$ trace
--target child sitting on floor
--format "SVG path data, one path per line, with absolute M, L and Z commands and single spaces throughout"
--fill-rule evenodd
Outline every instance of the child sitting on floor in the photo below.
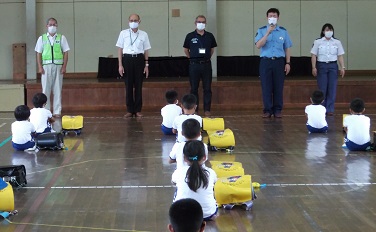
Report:
M 182 134 L 182 124 L 186 119 L 191 118 L 195 119 L 200 123 L 200 127 L 202 127 L 202 120 L 201 116 L 195 114 L 196 106 L 197 108 L 196 101 L 196 97 L 192 94 L 188 94 L 183 96 L 182 100 L 183 114 L 180 115 L 176 117 L 173 123 L 173 131 L 176 135 L 177 132 L 177 142 L 182 142 L 186 141 L 186 139 Z M 201 141 L 201 137 L 200 135 L 200 139 Z
M 322 105 L 321 104 L 324 100 L 324 95 L 322 91 L 318 90 L 317 90 L 312 93 L 312 95 L 310 99 L 312 104 L 307 106 L 306 105 L 305 112 L 307 118 L 307 122 L 306 125 L 309 132 L 312 133 L 326 133 L 328 129 L 328 125 L 326 120 L 325 118 L 326 112 L 326 108 Z
M 166 100 L 168 104 L 161 109 L 162 122 L 161 127 L 162 132 L 166 135 L 175 135 L 172 131 L 172 126 L 175 118 L 180 115 L 182 114 L 182 110 L 180 106 L 176 105 L 178 104 L 177 96 L 179 96 L 175 90 L 168 90 L 165 95 Z
M 351 115 L 345 117 L 343 123 L 346 134 L 345 139 L 344 138 L 345 144 L 341 147 L 347 148 L 351 151 L 362 151 L 369 150 L 371 145 L 370 140 L 370 118 L 364 115 L 363 114 L 365 110 L 365 105 L 363 100 L 359 98 L 356 98 L 351 101 L 350 106 L 350 111 Z
M 35 133 L 35 129 L 33 125 L 29 120 L 30 114 L 30 109 L 25 105 L 20 105 L 15 108 L 14 115 L 16 119 L 16 121 L 11 124 L 12 138 L 12 145 L 14 149 L 21 151 L 33 151 L 36 149 L 36 145 L 32 137 L 32 134 Z
M 186 199 L 182 199 L 174 202 L 170 207 L 169 211 L 169 215 L 170 223 L 168 224 L 168 228 L 170 232 L 177 232 L 181 231 L 188 232 L 186 231 L 193 232 L 204 232 L 206 224 L 203 220 L 203 212 L 201 206 L 197 201 L 193 199 L 188 198 Z
M 51 124 L 55 121 L 50 110 L 44 108 L 47 102 L 47 97 L 45 94 L 41 93 L 36 93 L 38 94 L 35 94 L 32 100 L 34 107 L 34 108 L 30 110 L 30 122 L 33 124 L 37 134 L 38 135 L 42 133 L 51 132 L 52 128 Z
M 189 166 L 176 170 L 172 176 L 172 183 L 176 184 L 177 189 L 174 201 L 186 198 L 192 198 L 199 202 L 202 208 L 204 220 L 207 221 L 214 220 L 217 213 L 217 205 L 214 196 L 214 185 L 217 180 L 217 176 L 213 169 L 203 166 L 206 159 L 204 144 L 201 141 L 193 140 L 191 141 L 187 141 L 183 150 L 185 160 Z
M 183 122 L 182 127 L 182 135 L 188 140 L 186 141 L 197 140 L 201 137 L 201 128 L 199 122 L 195 119 L 188 119 Z M 176 169 L 180 169 L 189 165 L 184 161 L 184 157 L 183 150 L 186 143 L 186 142 L 177 143 L 179 142 L 175 143 L 170 153 L 169 158 L 169 163 L 176 163 Z M 204 143 L 206 159 L 208 156 L 208 149 L 206 143 L 205 145 Z

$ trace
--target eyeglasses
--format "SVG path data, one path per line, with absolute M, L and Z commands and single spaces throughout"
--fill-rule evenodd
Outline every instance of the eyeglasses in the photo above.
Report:
M 205 25 L 206 21 L 196 21 L 196 23 L 204 23 Z
M 140 20 L 131 20 L 130 18 L 129 22 L 138 22 Z

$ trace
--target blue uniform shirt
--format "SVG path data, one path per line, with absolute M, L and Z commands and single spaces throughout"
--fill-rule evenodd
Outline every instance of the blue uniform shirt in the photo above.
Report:
M 285 49 L 292 47 L 292 42 L 290 38 L 286 29 L 277 25 L 275 29 L 270 33 L 264 46 L 260 48 L 260 57 L 285 57 Z M 266 34 L 268 27 L 269 26 L 264 26 L 259 28 L 255 37 L 255 43 L 256 43 Z

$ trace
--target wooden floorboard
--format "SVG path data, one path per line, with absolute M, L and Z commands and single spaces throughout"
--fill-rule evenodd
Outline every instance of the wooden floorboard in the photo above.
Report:
M 69 135 L 65 137 L 66 150 L 56 151 L 43 150 L 36 153 L 17 152 L 12 149 L 10 141 L 0 146 L 0 165 L 22 164 L 26 166 L 28 183 L 27 187 L 15 191 L 15 207 L 20 213 L 10 218 L 11 223 L 0 219 L 0 231 L 10 232 L 19 231 L 166 231 L 168 220 L 168 209 L 172 201 L 175 189 L 171 186 L 170 179 L 175 167 L 168 163 L 168 155 L 174 143 L 174 137 L 161 135 L 160 128 L 161 119 L 158 111 L 146 113 L 143 119 L 122 119 L 123 112 L 84 112 L 85 120 L 83 132 L 80 136 Z M 224 117 L 226 127 L 233 129 L 236 139 L 236 147 L 233 153 L 217 152 L 209 152 L 209 160 L 237 161 L 242 163 L 246 173 L 252 175 L 253 181 L 266 184 L 266 187 L 256 190 L 257 198 L 251 211 L 246 211 L 239 207 L 232 210 L 219 209 L 219 216 L 216 221 L 207 223 L 207 232 L 225 231 L 376 231 L 376 225 L 376 152 L 350 152 L 343 149 L 342 114 L 348 111 L 344 108 L 339 108 L 334 117 L 328 118 L 329 130 L 328 134 L 308 134 L 305 125 L 304 109 L 294 110 L 285 110 L 283 119 L 262 119 L 259 111 L 229 111 L 213 112 L 214 116 Z M 11 136 L 10 127 L 14 120 L 12 113 L 0 113 L 0 143 Z M 371 129 L 376 130 L 376 109 L 367 109 L 367 114 L 371 119 Z M 53 125 L 57 130 L 62 126 L 59 121 Z

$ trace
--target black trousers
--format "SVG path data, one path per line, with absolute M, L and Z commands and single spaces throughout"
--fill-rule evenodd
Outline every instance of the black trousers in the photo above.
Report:
M 134 114 L 138 112 L 141 112 L 142 108 L 142 86 L 144 77 L 144 73 L 143 73 L 145 65 L 144 54 L 140 54 L 136 57 L 132 57 L 127 55 L 123 55 L 122 61 L 125 73 L 126 98 L 126 102 L 127 112 Z
M 204 106 L 204 111 L 210 111 L 211 109 L 211 105 L 212 93 L 211 89 L 212 77 L 212 68 L 210 60 L 209 62 L 203 63 L 191 63 L 189 67 L 189 71 L 191 91 L 189 92 L 197 97 L 197 111 L 199 107 L 199 100 L 198 91 L 200 80 L 202 79 L 203 90 Z

